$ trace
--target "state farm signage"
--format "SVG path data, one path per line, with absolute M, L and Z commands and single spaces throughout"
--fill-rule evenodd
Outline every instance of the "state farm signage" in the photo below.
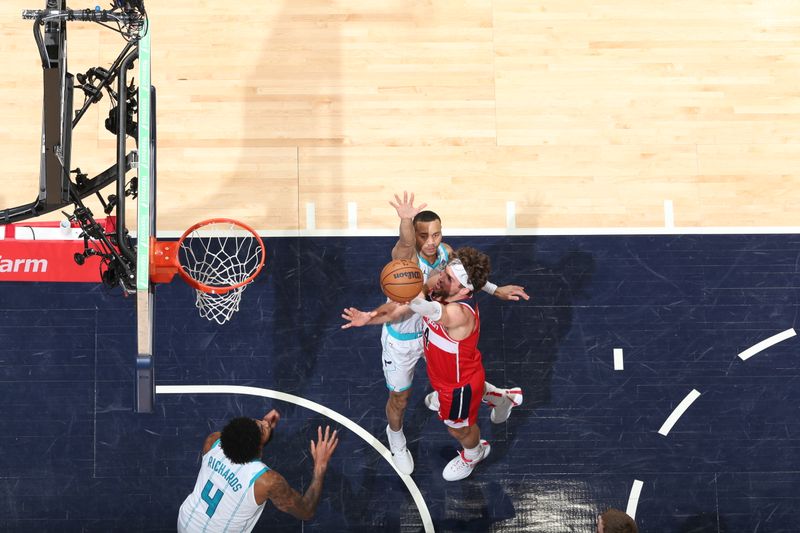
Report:
M 76 237 L 80 234 L 80 228 L 60 228 L 58 223 L 41 223 L 34 222 L 25 224 L 11 224 L 0 227 L 0 231 L 4 238 L 0 238 L 0 281 L 57 282 L 101 282 L 100 259 L 95 256 L 87 257 L 84 265 L 80 266 L 74 260 L 75 254 L 84 252 L 84 239 Z M 114 218 L 111 217 L 97 221 L 102 225 L 113 230 Z
M 89 257 L 83 266 L 77 265 L 73 258 L 75 253 L 80 253 L 84 251 L 83 241 L 46 241 L 42 240 L 32 241 L 8 240 L 0 240 L 0 281 L 45 281 L 68 282 L 100 282 L 99 263 L 99 257 Z
M 6 273 L 29 272 L 36 273 L 41 272 L 43 273 L 47 271 L 48 263 L 47 259 L 35 259 L 27 258 L 5 259 L 0 255 L 0 273 Z

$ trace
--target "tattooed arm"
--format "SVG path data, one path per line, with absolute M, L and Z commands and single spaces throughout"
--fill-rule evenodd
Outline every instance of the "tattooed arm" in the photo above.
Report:
M 302 520 L 310 520 L 315 513 L 320 497 L 324 478 L 327 468 L 328 462 L 338 443 L 337 431 L 330 432 L 330 428 L 326 427 L 324 435 L 321 427 L 318 427 L 318 437 L 317 442 L 311 441 L 310 448 L 314 462 L 313 477 L 310 485 L 303 495 L 291 488 L 283 476 L 273 470 L 266 471 L 256 482 L 255 489 L 256 503 L 260 505 L 269 499 L 277 508 Z

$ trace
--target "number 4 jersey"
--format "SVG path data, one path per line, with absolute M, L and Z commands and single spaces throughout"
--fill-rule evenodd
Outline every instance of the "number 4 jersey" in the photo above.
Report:
M 257 460 L 244 464 L 233 464 L 225 455 L 218 439 L 202 458 L 202 463 L 194 490 L 184 501 L 180 509 L 178 519 L 178 532 L 185 533 L 205 531 L 210 533 L 235 532 L 251 532 L 265 507 L 255 503 L 254 486 L 256 479 L 269 470 L 263 463 Z

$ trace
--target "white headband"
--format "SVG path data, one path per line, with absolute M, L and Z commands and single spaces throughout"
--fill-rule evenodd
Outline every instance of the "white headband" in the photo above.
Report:
M 471 291 L 474 291 L 474 286 L 470 283 L 468 275 L 461 261 L 457 259 L 454 259 L 448 263 L 460 284 Z

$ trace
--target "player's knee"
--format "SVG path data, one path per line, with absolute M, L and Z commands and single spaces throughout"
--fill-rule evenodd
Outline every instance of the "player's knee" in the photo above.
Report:
M 399 409 L 403 410 L 407 407 L 408 401 L 410 394 L 410 390 L 400 392 L 390 391 L 390 402 L 395 409 Z
M 447 429 L 451 436 L 463 443 L 475 441 L 475 445 L 479 442 L 480 436 L 480 431 L 478 425 L 476 424 L 466 426 L 457 428 L 450 427 L 449 425 Z M 474 447 L 472 443 L 467 447 Z
M 470 432 L 471 426 L 462 427 L 456 428 L 449 426 L 447 426 L 448 432 L 455 438 L 459 440 L 468 436 Z

